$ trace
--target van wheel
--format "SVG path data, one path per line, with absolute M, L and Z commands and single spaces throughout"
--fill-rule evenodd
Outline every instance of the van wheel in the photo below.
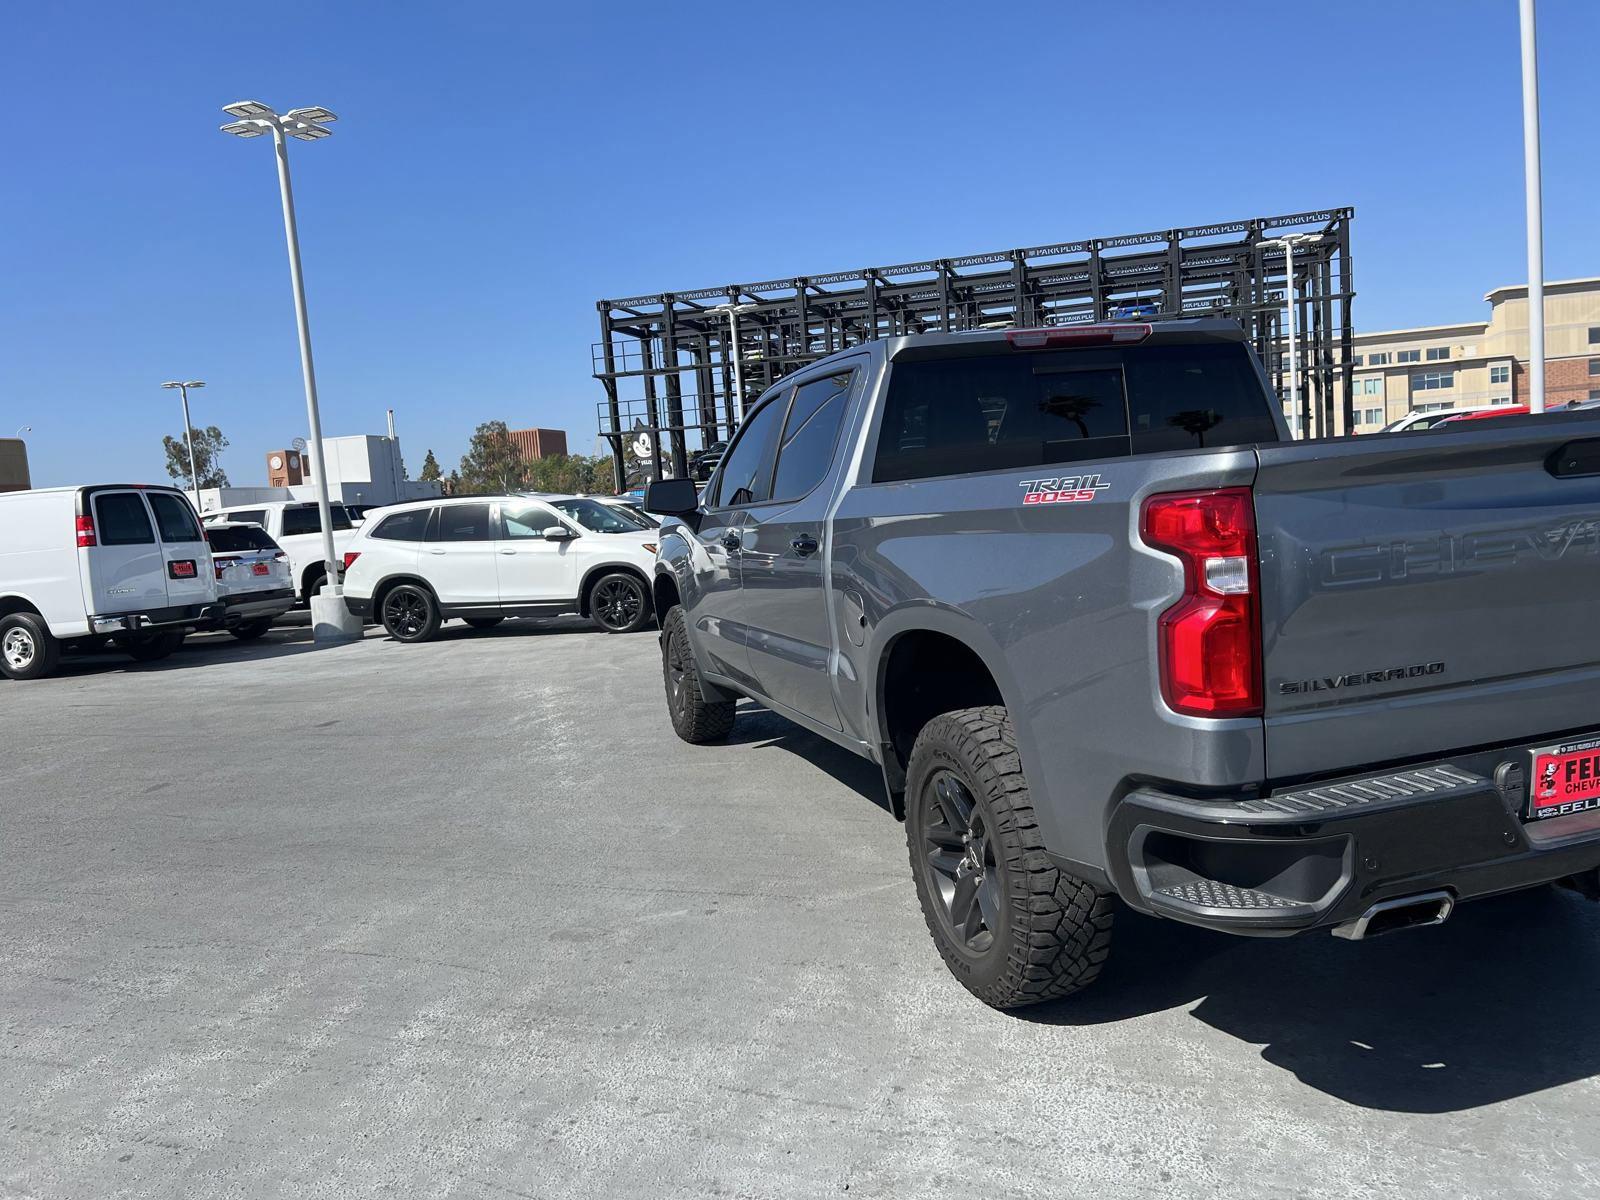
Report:
M 908 766 L 906 831 L 917 891 L 930 934 L 951 972 L 975 997 L 998 1009 L 1016 1008 L 1070 995 L 1094 981 L 1109 952 L 1113 912 L 1111 896 L 1060 870 L 1045 853 L 1007 710 L 989 705 L 935 716 L 917 735 Z
M 472 617 L 464 618 L 466 624 L 473 629 L 482 630 L 493 628 L 501 623 L 506 618 L 499 616 L 492 617 Z
M 0 619 L 0 672 L 14 680 L 36 679 L 53 671 L 59 659 L 60 643 L 50 632 L 42 618 L 33 613 L 17 612 Z
M 597 624 L 608 633 L 628 633 L 640 630 L 648 624 L 652 615 L 644 584 L 635 576 L 621 571 L 604 576 L 596 582 L 590 593 L 589 607 L 591 615 Z
M 440 623 L 440 614 L 431 594 L 421 587 L 411 584 L 399 584 L 385 594 L 381 608 L 381 618 L 385 629 L 395 640 L 406 643 L 424 642 L 437 634 Z
M 692 744 L 702 744 L 726 738 L 734 723 L 736 714 L 734 701 L 709 701 L 704 698 L 699 673 L 688 638 L 688 624 L 683 608 L 675 605 L 668 613 L 662 635 L 663 671 L 670 718 L 675 731 L 681 739 Z
M 271 627 L 274 622 L 270 619 L 261 619 L 242 623 L 229 627 L 228 632 L 237 639 L 243 641 L 256 640 L 265 634 Z
M 181 646 L 186 636 L 186 630 L 178 629 L 138 635 L 129 635 L 114 639 L 118 647 L 138 662 L 152 662 L 167 658 Z

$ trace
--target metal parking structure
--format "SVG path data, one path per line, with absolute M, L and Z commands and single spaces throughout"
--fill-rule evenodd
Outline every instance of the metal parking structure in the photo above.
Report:
M 1351 207 L 1343 207 L 833 272 L 597 301 L 602 337 L 592 347 L 592 368 L 606 395 L 597 405 L 599 432 L 611 449 L 619 487 L 627 477 L 625 446 L 635 438 L 647 446 L 652 477 L 687 474 L 691 438 L 704 448 L 732 434 L 744 404 L 786 375 L 830 353 L 874 339 L 909 334 L 1074 324 L 1140 317 L 1231 316 L 1243 323 L 1281 398 L 1290 395 L 1284 351 L 1287 341 L 1284 234 L 1313 235 L 1295 249 L 1293 290 L 1300 340 L 1299 432 L 1324 437 L 1355 425 L 1350 383 L 1352 323 Z M 1342 377 L 1343 420 L 1335 422 L 1335 376 Z

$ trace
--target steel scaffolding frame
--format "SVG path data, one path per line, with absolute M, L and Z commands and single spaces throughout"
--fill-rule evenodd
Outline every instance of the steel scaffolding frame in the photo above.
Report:
M 827 354 L 874 338 L 978 329 L 1064 325 L 1138 317 L 1233 316 L 1244 325 L 1280 396 L 1287 400 L 1285 251 L 1273 241 L 1291 233 L 1314 235 L 1295 247 L 1293 292 L 1298 308 L 1300 390 L 1299 435 L 1323 437 L 1353 428 L 1350 228 L 1354 209 L 1346 207 L 807 276 L 597 301 L 602 338 L 592 346 L 591 366 L 606 395 L 598 404 L 599 432 L 611 447 L 620 488 L 626 476 L 625 443 L 641 437 L 653 477 L 687 474 L 690 434 L 705 448 L 730 435 L 745 404 L 785 375 Z M 1335 421 L 1335 377 L 1342 379 L 1342 421 Z M 736 355 L 744 394 L 735 397 Z

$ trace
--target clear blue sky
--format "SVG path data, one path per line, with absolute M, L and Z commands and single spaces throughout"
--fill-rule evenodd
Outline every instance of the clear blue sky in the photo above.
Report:
M 326 433 L 382 432 L 383 410 L 393 405 L 412 473 L 431 446 L 448 471 L 480 420 L 565 427 L 575 450 L 592 450 L 598 385 L 588 374 L 595 299 L 1346 204 L 1354 205 L 1358 328 L 1480 318 L 1486 289 L 1525 278 L 1515 0 L 887 5 L 850 5 L 212 4 L 33 5 L 9 11 L 0 68 L 7 123 L 0 206 L 0 437 L 27 423 L 36 484 L 164 477 L 160 435 L 182 427 L 166 378 L 206 378 L 194 415 L 232 439 L 224 463 L 236 483 L 264 482 L 262 455 L 305 431 L 277 193 L 268 145 L 222 136 L 220 105 L 238 98 L 330 107 L 341 116 L 333 139 L 292 149 Z M 1600 107 L 1600 3 L 1540 0 L 1548 277 L 1600 274 L 1595 123 Z

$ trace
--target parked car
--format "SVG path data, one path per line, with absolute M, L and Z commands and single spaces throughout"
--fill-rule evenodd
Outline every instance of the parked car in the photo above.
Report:
M 107 640 L 141 662 L 164 658 L 180 646 L 188 629 L 221 617 L 209 549 L 188 498 L 176 489 L 158 486 L 103 484 L 0 493 L 0 672 L 13 679 L 34 679 L 52 672 L 63 650 L 102 650 Z
M 206 524 L 206 536 L 210 546 L 218 596 L 224 612 L 214 628 L 223 628 L 240 640 L 254 640 L 268 631 L 276 618 L 294 607 L 295 594 L 288 556 L 258 524 L 232 521 L 214 521 Z
M 660 520 L 654 516 L 647 513 L 633 500 L 622 496 L 596 496 L 589 497 L 601 504 L 616 510 L 632 518 L 644 528 L 653 529 L 660 527 Z
M 1412 411 L 1383 427 L 1379 432 L 1421 431 L 1431 428 L 1447 420 L 1468 414 L 1497 415 L 1504 410 L 1505 406 L 1468 406 L 1428 411 Z
M 912 874 L 933 941 L 955 976 L 985 1003 L 1010 1008 L 1070 994 L 1095 979 L 1110 950 L 1115 897 L 1136 910 L 1231 933 L 1280 936 L 1322 929 L 1352 939 L 1445 921 L 1458 902 L 1559 880 L 1600 898 L 1600 669 L 1593 660 L 1600 467 L 1588 413 L 1396 438 L 1291 442 L 1277 401 L 1235 322 L 1196 320 L 887 338 L 799 369 L 756 402 L 700 502 L 689 479 L 653 484 L 645 506 L 666 517 L 654 585 L 668 713 L 680 738 L 698 744 L 727 736 L 741 695 L 880 765 L 890 806 L 905 817 Z
M 297 601 L 304 602 L 319 592 L 326 582 L 326 573 L 319 507 L 315 502 L 279 501 L 232 507 L 204 513 L 206 524 L 221 521 L 253 523 L 262 527 L 270 538 L 287 554 Z M 354 537 L 354 526 L 344 506 L 337 504 L 330 506 L 335 554 L 341 556 Z
M 1505 417 L 1529 415 L 1531 409 L 1526 405 L 1503 405 L 1445 413 L 1438 425 L 1455 425 L 1464 422 Z
M 657 547 L 652 535 L 640 530 L 600 533 L 587 530 L 542 498 L 520 497 L 464 497 L 396 505 L 375 516 L 356 534 L 344 556 L 344 595 L 350 611 L 366 619 L 377 618 L 396 641 L 419 642 L 432 638 L 443 621 L 458 617 L 479 630 L 495 626 L 507 617 L 549 616 L 575 612 L 588 617 L 607 632 L 624 633 L 646 628 L 654 618 L 648 587 Z

